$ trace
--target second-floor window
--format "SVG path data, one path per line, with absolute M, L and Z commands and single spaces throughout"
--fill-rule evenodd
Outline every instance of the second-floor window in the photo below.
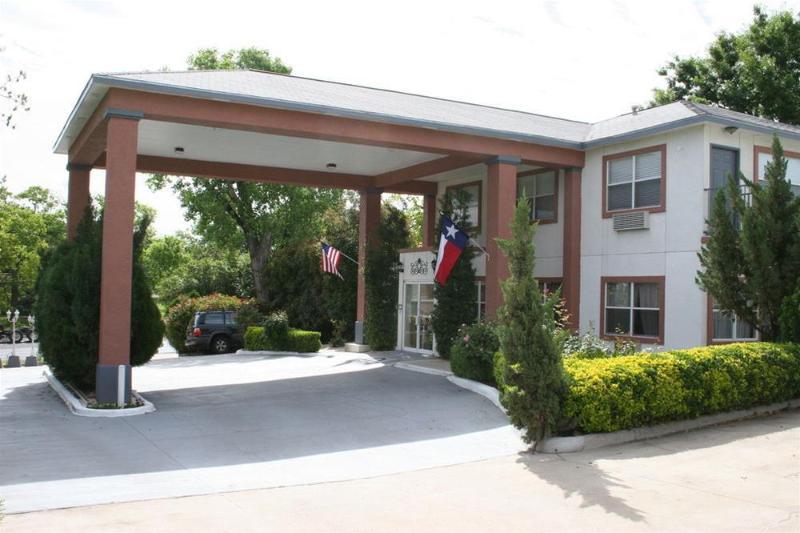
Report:
M 624 211 L 642 209 L 652 210 L 664 207 L 665 153 L 667 148 L 663 145 L 646 149 L 607 156 L 603 158 L 605 197 L 604 212 L 608 214 L 618 211 Z
M 790 182 L 792 191 L 796 196 L 800 196 L 800 153 L 797 152 L 785 151 L 784 156 L 787 160 L 787 164 L 786 179 Z M 757 161 L 757 172 L 756 179 L 764 179 L 765 174 L 766 164 L 772 160 L 771 148 L 760 147 L 756 147 Z
M 556 170 L 547 170 L 543 171 L 535 171 L 530 174 L 522 174 L 518 176 L 517 185 L 517 198 L 526 197 L 530 205 L 530 219 L 538 221 L 542 223 L 555 222 L 557 217 L 557 200 L 558 174 Z
M 481 194 L 481 182 L 473 182 L 469 183 L 448 186 L 446 191 L 453 195 L 463 190 L 466 203 L 467 214 L 469 218 L 469 227 L 463 229 L 470 231 L 474 234 L 480 234 L 481 214 L 481 205 L 482 201 Z

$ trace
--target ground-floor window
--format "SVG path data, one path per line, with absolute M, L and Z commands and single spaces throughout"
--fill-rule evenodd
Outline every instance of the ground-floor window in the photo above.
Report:
M 603 285 L 603 307 L 602 311 L 603 327 L 603 333 L 607 336 L 625 336 L 651 342 L 662 342 L 663 336 L 664 301 L 664 287 L 663 277 L 638 277 L 636 278 L 604 278 Z
M 720 309 L 716 302 L 712 302 L 712 340 L 715 342 L 727 342 L 756 340 L 756 330 L 751 324 L 741 319 L 734 314 Z
M 562 289 L 562 281 L 559 279 L 551 279 L 543 280 L 539 279 L 539 289 L 542 295 L 545 300 L 550 296 L 555 293 Z

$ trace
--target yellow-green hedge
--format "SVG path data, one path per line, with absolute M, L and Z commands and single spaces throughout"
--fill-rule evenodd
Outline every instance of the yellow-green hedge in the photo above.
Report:
M 274 340 L 270 341 L 265 332 L 263 327 L 252 326 L 247 328 L 244 337 L 244 344 L 245 350 L 259 351 L 261 350 L 284 351 L 288 351 L 305 353 L 310 352 L 317 352 L 321 347 L 321 333 L 319 332 L 294 329 L 289 329 L 285 339 L 276 344 Z
M 595 359 L 566 358 L 564 364 L 569 388 L 562 407 L 562 415 L 578 430 L 586 433 L 607 432 L 645 426 L 668 421 L 691 418 L 701 415 L 733 410 L 800 397 L 800 345 L 763 343 L 740 343 L 658 353 Z

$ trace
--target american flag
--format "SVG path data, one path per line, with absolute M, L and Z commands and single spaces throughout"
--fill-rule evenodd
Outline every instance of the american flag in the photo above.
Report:
M 323 272 L 334 274 L 343 279 L 343 278 L 338 269 L 339 264 L 341 260 L 341 252 L 335 248 L 325 243 L 321 243 L 322 248 L 321 267 Z

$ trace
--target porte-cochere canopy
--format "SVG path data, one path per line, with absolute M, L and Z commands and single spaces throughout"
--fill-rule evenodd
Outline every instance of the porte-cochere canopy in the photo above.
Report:
M 90 79 L 55 144 L 55 152 L 69 155 L 68 233 L 72 237 L 89 198 L 89 178 L 91 169 L 105 169 L 106 205 L 103 245 L 97 399 L 101 402 L 115 402 L 121 389 L 128 399 L 131 385 L 129 358 L 132 244 L 136 171 L 311 186 L 354 189 L 360 192 L 359 255 L 362 261 L 377 227 L 382 191 L 423 195 L 425 212 L 424 245 L 433 244 L 438 181 L 462 168 L 487 165 L 486 241 L 491 260 L 486 263 L 486 312 L 491 316 L 502 301 L 498 282 L 507 276 L 507 265 L 494 240 L 508 235 L 508 225 L 515 201 L 517 169 L 548 167 L 565 169 L 564 295 L 572 316 L 576 317 L 579 276 L 580 200 L 579 186 L 584 144 L 593 127 L 586 123 L 435 98 L 263 72 L 244 70 L 96 74 Z M 357 319 L 363 322 L 365 310 L 364 279 L 359 273 Z

